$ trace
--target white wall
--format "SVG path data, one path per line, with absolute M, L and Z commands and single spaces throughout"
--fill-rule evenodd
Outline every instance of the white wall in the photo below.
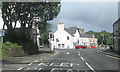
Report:
M 72 42 L 73 38 L 73 37 L 63 29 L 64 30 L 57 30 L 54 34 L 54 41 L 51 41 L 52 45 L 52 48 L 56 47 L 54 48 L 59 48 L 58 46 L 59 43 L 61 46 L 60 48 L 63 48 L 62 45 L 63 44 L 64 44 L 64 48 L 69 48 L 73 48 L 73 40 Z M 58 37 L 59 42 L 56 42 L 56 40 Z M 69 40 L 67 40 L 67 37 L 69 37 Z

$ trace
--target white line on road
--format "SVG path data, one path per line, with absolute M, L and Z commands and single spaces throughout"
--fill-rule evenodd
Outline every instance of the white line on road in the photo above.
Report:
M 46 58 L 45 56 L 44 58 Z
M 62 66 L 64 64 L 62 63 L 59 65 Z
M 95 71 L 86 61 L 85 64 L 94 72 L 95 72 Z
M 38 62 L 38 60 L 37 60 L 33 62 Z
M 81 55 L 79 54 L 78 54 L 79 56 Z
M 52 63 L 48 66 L 52 66 L 54 64 Z
M 70 66 L 71 68 L 73 65 L 73 63 L 71 63 Z
M 81 57 L 82 60 L 85 60 L 83 59 L 85 58 Z
M 39 59 L 42 60 L 42 59 L 43 58 Z
M 27 65 L 32 65 L 34 63 L 31 63 Z
M 21 67 L 16 70 L 20 70 L 24 68 L 22 67 Z
M 36 69 L 38 68 L 33 68 Z
M 43 68 L 39 68 L 37 71 L 37 72 L 41 70 Z
M 78 53 L 79 55 L 79 50 Z
M 29 70 L 31 68 L 28 68 L 24 70 Z
M 40 64 L 37 65 L 39 66 L 44 63 L 40 63 Z
M 78 63 L 77 65 L 79 65 Z
M 69 54 L 69 52 L 65 53 L 68 54 Z

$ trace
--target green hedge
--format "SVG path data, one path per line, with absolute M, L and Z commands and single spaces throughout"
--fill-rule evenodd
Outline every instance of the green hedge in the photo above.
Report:
M 10 57 L 10 53 L 9 49 L 12 48 L 22 48 L 22 46 L 21 46 L 16 43 L 12 43 L 8 41 L 6 41 L 6 42 L 2 44 L 2 58 L 6 58 Z

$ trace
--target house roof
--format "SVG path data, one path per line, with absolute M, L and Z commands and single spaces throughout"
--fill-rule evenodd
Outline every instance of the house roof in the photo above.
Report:
M 63 29 L 70 34 L 72 36 L 74 36 L 73 33 L 74 35 L 77 29 L 76 27 L 69 27 L 68 29 L 66 28 Z
M 113 27 L 116 23 L 120 22 L 120 17 L 113 25 Z
M 81 35 L 80 33 L 81 37 L 93 38 L 91 37 L 93 37 L 92 34 L 81 33 Z

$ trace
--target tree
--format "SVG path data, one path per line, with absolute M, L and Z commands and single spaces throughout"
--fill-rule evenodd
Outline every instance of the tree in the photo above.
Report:
M 57 17 L 58 13 L 59 15 L 60 7 L 61 7 L 60 2 L 47 2 L 49 3 L 43 2 L 2 2 L 2 16 L 4 23 L 4 27 L 6 24 L 7 28 L 7 39 L 8 41 L 12 41 L 13 43 L 14 37 L 14 30 L 16 26 L 16 22 L 19 21 L 21 25 L 20 30 L 21 28 L 21 35 L 20 35 L 22 39 L 20 40 L 24 41 L 28 38 L 26 38 L 27 36 L 25 32 L 26 28 L 26 25 L 28 25 L 28 29 L 32 28 L 32 26 L 39 27 L 39 28 L 42 34 L 42 29 L 44 32 L 43 31 L 43 37 L 46 36 L 47 36 L 47 32 L 44 31 L 47 31 L 49 31 L 45 29 L 47 29 L 49 24 L 46 22 L 54 19 L 53 18 Z M 40 19 L 36 21 L 37 18 L 38 18 Z M 15 25 L 13 23 L 14 21 Z M 37 47 L 36 50 L 38 50 Z M 42 27 L 43 25 L 43 29 Z
M 112 33 L 108 32 L 104 30 L 104 31 L 99 32 L 89 31 L 85 33 L 90 34 L 94 34 L 95 36 L 98 40 L 98 44 L 102 44 L 102 39 L 103 41 L 103 44 L 108 45 L 106 44 L 111 45 L 113 44 L 113 41 L 111 37 L 112 37 Z M 101 38 L 102 33 L 104 36 L 104 41 L 103 38 L 102 36 Z

